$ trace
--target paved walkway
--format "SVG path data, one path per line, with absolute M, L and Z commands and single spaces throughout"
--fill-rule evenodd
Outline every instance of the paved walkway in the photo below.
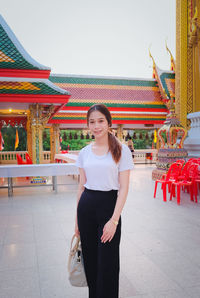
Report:
M 151 298 L 155 297 L 180 298 L 200 298 L 200 203 L 196 204 L 190 201 L 187 194 L 182 195 L 181 206 L 177 205 L 175 201 L 163 203 L 162 196 L 159 186 L 157 198 L 153 199 L 154 182 L 150 179 L 153 166 L 137 165 L 131 174 L 131 183 L 128 198 L 123 213 L 123 222 L 121 252 L 120 297 L 125 298 L 142 297 Z M 50 187 L 22 188 L 14 189 L 14 199 L 8 199 L 6 189 L 0 190 L 0 298 L 87 298 L 87 288 L 77 288 L 71 287 L 67 279 L 67 257 L 69 249 L 69 245 L 73 232 L 76 203 L 76 197 L 77 181 L 67 176 L 69 186 L 60 186 L 56 195 L 52 191 Z

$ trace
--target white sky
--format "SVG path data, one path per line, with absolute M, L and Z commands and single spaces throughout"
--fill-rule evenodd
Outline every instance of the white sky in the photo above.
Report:
M 152 60 L 150 59 L 148 50 L 150 45 L 152 54 L 158 66 L 162 69 L 170 70 L 170 57 L 165 47 L 165 39 L 175 59 L 175 24 L 176 26 L 175 14 L 176 0 L 5 0 L 0 0 L 1 13 L 4 18 L 28 53 L 41 64 L 51 67 L 53 73 L 110 76 L 114 76 L 142 78 L 152 78 Z

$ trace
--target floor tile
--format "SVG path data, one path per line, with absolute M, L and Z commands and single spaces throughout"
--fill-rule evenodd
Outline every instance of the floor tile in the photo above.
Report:
M 25 269 L 21 270 L 12 270 L 0 271 L 0 298 L 40 298 L 40 289 L 38 271 L 34 269 Z
M 176 205 L 176 200 L 163 202 L 160 187 L 155 200 L 153 197 L 154 183 L 151 178 L 152 170 L 154 166 L 136 165 L 130 176 L 130 185 L 127 200 L 122 213 L 122 232 L 120 252 L 121 259 L 120 290 L 120 298 L 135 298 L 139 297 L 154 298 L 200 298 L 200 285 L 199 281 L 200 271 L 200 203 L 195 204 L 188 199 L 188 194 L 181 194 L 181 206 Z M 58 181 L 66 181 L 70 184 L 66 186 L 59 186 L 57 195 L 48 187 L 24 188 L 15 188 L 13 197 L 8 199 L 6 190 L 0 192 L 0 298 L 84 298 L 88 297 L 88 289 L 72 287 L 68 281 L 67 262 L 70 243 L 74 230 L 76 203 L 77 182 L 67 176 Z
M 9 244 L 11 245 L 7 245 L 3 246 L 0 261 L 0 271 L 9 270 L 24 269 L 31 268 L 35 268 L 37 264 L 36 261 L 36 253 L 35 244 Z

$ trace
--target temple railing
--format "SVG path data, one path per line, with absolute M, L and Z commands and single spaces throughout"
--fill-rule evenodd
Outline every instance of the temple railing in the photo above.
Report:
M 4 151 L 6 152 L 2 151 L 4 152 L 0 152 L 0 164 L 17 164 L 17 161 L 16 154 L 20 154 L 24 162 L 25 160 L 25 155 L 27 151 Z
M 155 164 L 157 160 L 157 150 L 155 149 L 143 149 L 139 150 L 135 150 L 134 153 L 134 163 L 140 164 L 153 163 Z M 20 154 L 21 155 L 23 160 L 25 161 L 25 155 L 27 151 L 12 151 L 6 152 L 0 152 L 0 164 L 17 164 L 17 161 L 16 154 Z M 51 154 L 50 151 L 43 151 L 42 156 L 43 154 L 43 162 L 41 163 L 50 163 L 51 158 Z M 76 154 L 79 152 L 77 151 L 69 151 L 69 153 Z
M 135 150 L 134 153 L 134 163 L 141 164 L 152 163 L 152 164 L 154 163 L 155 164 L 157 160 L 157 151 L 158 153 L 157 149 L 141 149 L 139 150 Z
M 49 151 L 43 151 L 43 163 L 50 163 L 51 157 L 51 152 Z

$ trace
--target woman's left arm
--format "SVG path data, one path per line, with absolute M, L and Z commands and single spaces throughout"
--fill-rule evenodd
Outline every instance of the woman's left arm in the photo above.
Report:
M 104 227 L 103 232 L 101 239 L 102 242 L 104 243 L 108 241 L 110 242 L 114 236 L 114 235 L 116 231 L 117 225 L 127 197 L 129 186 L 129 182 L 130 170 L 124 170 L 126 171 L 119 172 L 119 184 L 120 186 L 116 203 L 114 211 L 112 216 L 110 220 L 106 223 Z

